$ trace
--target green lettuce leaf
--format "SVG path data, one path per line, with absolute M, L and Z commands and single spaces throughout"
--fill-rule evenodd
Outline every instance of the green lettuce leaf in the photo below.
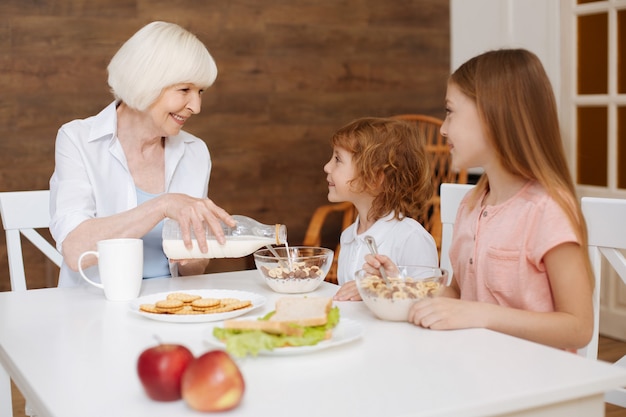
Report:
M 328 320 L 326 324 L 321 326 L 303 326 L 304 332 L 302 336 L 293 336 L 269 334 L 259 330 L 250 330 L 228 329 L 217 327 L 213 328 L 213 336 L 225 343 L 227 352 L 237 357 L 245 357 L 246 355 L 257 356 L 260 351 L 271 351 L 277 348 L 288 346 L 312 346 L 326 339 L 327 332 L 335 327 L 340 321 L 339 307 L 333 307 L 328 314 Z M 274 314 L 274 310 L 263 317 L 258 320 L 267 320 Z

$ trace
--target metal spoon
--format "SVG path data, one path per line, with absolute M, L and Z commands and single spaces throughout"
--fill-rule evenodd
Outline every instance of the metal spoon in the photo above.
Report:
M 371 254 L 376 255 L 378 254 L 377 245 L 374 238 L 368 235 L 364 237 L 364 239 L 371 253 Z M 379 271 L 387 287 L 389 287 L 391 284 L 388 278 L 385 270 L 383 266 L 380 266 Z
M 286 265 L 283 261 L 280 256 L 276 251 L 271 245 L 266 245 L 266 247 L 277 259 L 281 267 L 290 271 L 293 268 L 289 267 L 291 266 L 291 259 L 287 250 L 287 253 L 289 265 Z

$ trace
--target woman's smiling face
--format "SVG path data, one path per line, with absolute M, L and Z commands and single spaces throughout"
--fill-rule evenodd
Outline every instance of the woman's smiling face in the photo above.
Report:
M 186 121 L 191 115 L 200 113 L 201 107 L 203 89 L 198 87 L 193 84 L 181 84 L 165 88 L 154 104 L 149 107 L 148 112 L 151 117 L 156 128 L 161 132 L 160 135 L 165 137 L 177 135 L 180 131 Z

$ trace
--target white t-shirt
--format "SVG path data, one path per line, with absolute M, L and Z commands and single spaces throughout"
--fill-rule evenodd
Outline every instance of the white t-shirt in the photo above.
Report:
M 351 225 L 342 232 L 340 239 L 341 248 L 338 261 L 338 280 L 339 286 L 355 279 L 355 274 L 365 264 L 365 255 L 369 253 L 369 249 L 364 239 L 368 235 L 373 237 L 377 244 L 379 254 L 387 255 L 396 265 L 420 265 L 437 267 L 439 265 L 437 247 L 433 238 L 420 223 L 413 219 L 405 217 L 401 220 L 394 219 L 394 212 L 379 220 L 363 234 L 356 234 L 359 222 L 359 218 Z
M 71 121 L 60 128 L 57 135 L 55 153 L 55 170 L 50 180 L 51 199 L 50 203 L 51 217 L 50 231 L 56 242 L 58 250 L 62 252 L 63 241 L 70 232 L 87 219 L 110 216 L 137 207 L 136 188 L 123 150 L 116 135 L 117 122 L 116 101 L 96 115 L 85 119 Z M 198 198 L 207 197 L 211 165 L 210 155 L 205 142 L 181 130 L 178 135 L 165 139 L 165 192 L 183 193 Z M 78 272 L 73 271 L 63 262 L 59 279 L 59 286 L 72 286 L 84 283 Z M 98 281 L 97 268 L 91 267 L 88 275 Z

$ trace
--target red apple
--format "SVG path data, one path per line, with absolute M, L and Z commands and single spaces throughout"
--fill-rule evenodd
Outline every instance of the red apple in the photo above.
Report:
M 200 411 L 224 411 L 236 407 L 240 402 L 244 394 L 245 384 L 243 377 L 237 365 L 232 359 L 229 354 L 221 350 L 214 350 L 203 354 L 194 360 L 187 368 L 182 377 L 182 397 L 192 409 Z
M 190 350 L 184 346 L 175 344 L 159 344 L 159 345 L 149 348 L 142 352 L 137 361 L 137 373 L 146 393 L 151 399 L 159 401 L 174 401 L 182 398 L 181 391 L 181 379 L 184 372 L 187 367 L 193 361 L 194 357 Z

